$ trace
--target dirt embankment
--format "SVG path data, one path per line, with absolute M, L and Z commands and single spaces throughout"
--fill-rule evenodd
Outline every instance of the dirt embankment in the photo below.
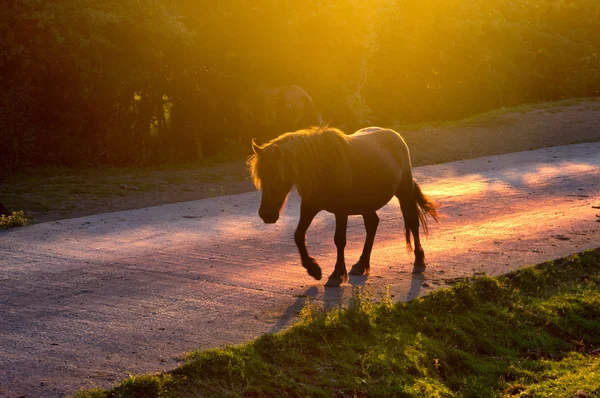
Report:
M 37 222 L 51 221 L 107 212 L 119 211 L 240 193 L 254 190 L 244 160 L 240 160 L 207 167 L 169 167 L 157 169 L 112 169 L 95 171 L 65 172 L 55 175 L 16 177 L 6 181 L 0 195 L 7 207 L 16 210 L 24 210 Z M 575 143 L 596 141 L 600 140 L 600 101 L 589 100 L 567 106 L 556 104 L 550 106 L 481 117 L 461 122 L 457 125 L 431 126 L 401 131 L 410 148 L 414 165 L 419 166 Z

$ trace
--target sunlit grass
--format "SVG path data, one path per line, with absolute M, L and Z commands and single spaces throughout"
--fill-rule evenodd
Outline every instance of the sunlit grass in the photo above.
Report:
M 421 397 L 574 396 L 579 390 L 596 397 L 600 392 L 599 361 L 600 333 L 600 250 L 586 253 L 524 269 L 500 278 L 481 277 L 431 294 L 408 303 L 393 304 L 388 298 L 376 304 L 363 292 L 357 291 L 349 309 L 323 312 L 312 303 L 303 308 L 301 322 L 287 331 L 263 336 L 253 342 L 243 345 L 190 353 L 185 363 L 170 373 L 131 377 L 112 390 L 97 390 L 78 393 L 78 397 L 298 396 L 388 396 Z
M 30 220 L 26 218 L 23 211 L 14 211 L 8 215 L 0 215 L 0 230 L 5 229 L 28 225 L 30 222 Z

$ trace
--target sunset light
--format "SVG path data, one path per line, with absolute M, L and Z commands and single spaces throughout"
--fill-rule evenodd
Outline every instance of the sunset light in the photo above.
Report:
M 447 1 L 344 0 L 295 2 L 272 0 L 256 2 L 139 1 L 123 3 L 78 1 L 38 3 L 20 1 L 9 14 L 15 18 L 6 35 L 0 102 L 10 131 L 13 151 L 4 154 L 2 162 L 122 165 L 194 160 L 220 152 L 241 139 L 247 142 L 259 134 L 243 125 L 245 116 L 236 110 L 239 100 L 258 87 L 300 86 L 310 95 L 323 121 L 353 130 L 372 124 L 384 125 L 454 120 L 496 108 L 564 98 L 599 95 L 600 40 L 597 23 L 600 18 L 600 7 L 596 1 Z M 272 117 L 258 100 L 252 100 L 258 108 L 250 111 L 254 123 L 267 123 L 261 127 L 272 129 Z M 10 57 L 18 53 L 32 60 Z M 276 136 L 275 131 L 264 133 L 269 138 Z M 57 108 L 56 112 L 34 111 Z
M 295 397 L 600 397 L 600 0 L 0 0 L 0 397 L 88 398 Z

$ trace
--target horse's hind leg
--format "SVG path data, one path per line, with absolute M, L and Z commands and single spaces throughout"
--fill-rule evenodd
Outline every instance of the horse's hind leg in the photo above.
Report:
M 334 271 L 329 278 L 325 286 L 330 287 L 338 287 L 347 280 L 347 273 L 345 263 L 344 252 L 346 244 L 346 239 L 348 215 L 346 214 L 336 214 L 336 227 L 334 240 L 337 250 L 337 258 Z
M 370 267 L 370 259 L 375 236 L 379 222 L 379 218 L 376 212 L 362 214 L 366 231 L 366 238 L 363 251 L 358 262 L 354 265 L 349 273 L 351 275 L 364 275 L 369 273 Z
M 405 226 L 406 241 L 409 248 L 411 247 L 410 238 L 410 234 L 411 232 L 414 240 L 414 251 L 415 259 L 413 273 L 421 273 L 425 271 L 426 264 L 425 263 L 425 256 L 424 251 L 421 245 L 419 234 L 419 211 L 417 201 L 413 198 L 406 198 L 407 194 L 403 193 L 402 195 L 397 195 L 400 200 L 400 204 L 403 215 Z
M 305 238 L 306 232 L 312 221 L 319 211 L 309 206 L 308 206 L 302 201 L 300 211 L 300 219 L 294 235 L 295 242 L 298 248 L 301 259 L 302 266 L 307 269 L 309 275 L 313 276 L 316 280 L 320 280 L 322 276 L 321 269 L 317 262 L 311 257 L 309 255 L 307 250 Z

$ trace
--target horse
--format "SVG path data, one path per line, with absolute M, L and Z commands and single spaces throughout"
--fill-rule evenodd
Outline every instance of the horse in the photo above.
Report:
M 263 140 L 286 131 L 294 131 L 299 129 L 322 124 L 321 119 L 316 110 L 312 99 L 304 89 L 296 85 L 274 87 L 261 87 L 247 92 L 243 95 L 238 103 L 242 124 L 241 139 L 256 138 Z M 256 132 L 260 132 L 259 137 L 253 136 Z
M 335 214 L 336 223 L 334 240 L 337 250 L 337 258 L 334 269 L 325 286 L 338 287 L 348 279 L 344 256 L 348 215 L 361 215 L 366 229 L 366 238 L 362 253 L 357 263 L 352 266 L 349 275 L 369 275 L 371 253 L 379 221 L 376 211 L 389 202 L 394 195 L 398 198 L 403 216 L 407 250 L 412 250 L 411 233 L 414 241 L 414 262 L 413 273 L 425 272 L 425 254 L 420 242 L 419 225 L 423 226 L 424 233 L 428 234 L 427 215 L 438 221 L 438 205 L 424 194 L 412 175 L 412 166 L 408 147 L 400 134 L 393 130 L 379 127 L 364 128 L 348 136 L 339 129 L 323 126 L 285 133 L 261 146 L 252 142 L 253 153 L 247 161 L 255 187 L 262 191 L 258 214 L 265 223 L 270 224 L 277 222 L 282 206 L 294 185 L 300 197 L 300 218 L 294 234 L 302 265 L 312 277 L 320 281 L 322 273 L 319 264 L 308 253 L 305 240 L 306 233 L 314 217 L 322 210 Z

